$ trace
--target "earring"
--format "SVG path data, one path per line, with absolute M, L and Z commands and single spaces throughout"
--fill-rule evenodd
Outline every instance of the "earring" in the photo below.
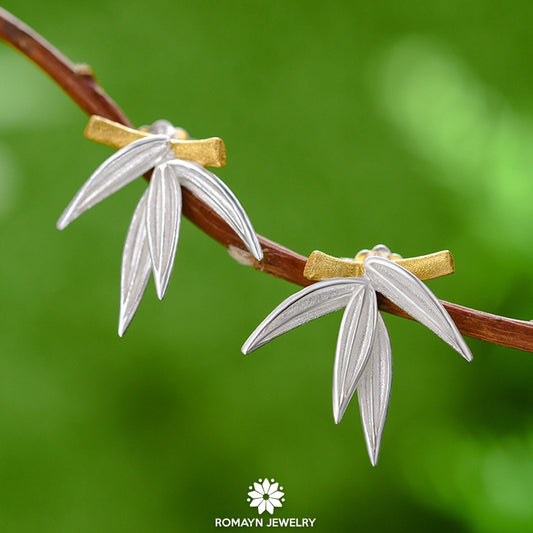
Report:
M 140 302 L 151 273 L 153 273 L 157 294 L 160 300 L 164 297 L 173 267 L 179 236 L 182 202 L 181 187 L 185 187 L 215 212 L 230 226 L 253 256 L 260 261 L 264 255 L 254 230 L 243 208 L 231 190 L 215 175 L 205 169 L 204 165 L 223 167 L 226 161 L 224 142 L 220 139 L 191 140 L 185 131 L 164 120 L 157 121 L 152 126 L 134 130 L 100 117 L 92 116 L 85 133 L 86 137 L 120 149 L 116 153 L 101 164 L 77 193 L 58 221 L 57 228 L 62 230 L 84 212 L 145 173 L 153 169 L 150 183 L 135 209 L 126 239 L 122 258 L 120 307 L 118 332 L 121 337 L 130 323 Z
M 319 252 L 313 252 L 308 260 L 304 274 L 308 279 L 321 280 L 289 297 L 265 318 L 243 345 L 242 352 L 248 354 L 280 335 L 300 325 L 345 307 L 337 342 L 333 375 L 333 412 L 335 423 L 340 422 L 353 395 L 357 391 L 363 429 L 371 464 L 377 465 L 381 440 L 387 414 L 392 380 L 392 352 L 386 325 L 378 310 L 377 294 L 383 295 L 413 318 L 428 327 L 468 361 L 472 361 L 472 354 L 450 316 L 436 297 L 417 276 L 428 279 L 452 273 L 454 269 L 451 253 L 447 251 L 417 258 L 403 259 L 382 244 L 358 253 L 354 261 L 338 259 Z

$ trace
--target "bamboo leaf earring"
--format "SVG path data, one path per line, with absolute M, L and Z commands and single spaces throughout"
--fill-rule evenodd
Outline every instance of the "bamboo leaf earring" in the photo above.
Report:
M 187 188 L 221 217 L 235 232 L 252 255 L 259 261 L 263 258 L 262 250 L 254 230 L 244 210 L 231 190 L 216 176 L 207 170 L 197 161 L 186 160 L 189 157 L 208 164 L 219 166 L 225 163 L 225 152 L 215 140 L 191 141 L 183 130 L 175 128 L 170 122 L 161 120 L 156 122 L 144 132 L 138 132 L 99 117 L 92 117 L 85 135 L 121 149 L 101 164 L 75 196 L 58 221 L 57 228 L 62 230 L 84 212 L 148 171 L 154 169 L 148 189 L 142 196 L 133 215 L 125 243 L 122 262 L 119 325 L 118 332 L 121 337 L 130 323 L 140 302 L 151 273 L 153 273 L 157 294 L 160 300 L 165 296 L 173 267 L 179 236 L 182 200 L 181 187 Z M 180 154 L 184 159 L 176 159 L 176 153 Z
M 329 313 L 345 307 L 337 342 L 333 374 L 333 412 L 335 423 L 340 422 L 353 395 L 357 389 L 363 428 L 371 463 L 375 466 L 377 462 L 388 406 L 392 381 L 392 355 L 389 337 L 385 324 L 377 308 L 377 293 L 382 294 L 414 318 L 434 332 L 468 361 L 472 361 L 472 354 L 450 316 L 436 297 L 414 274 L 393 260 L 393 255 L 384 245 L 378 245 L 371 251 L 365 250 L 355 257 L 363 260 L 355 263 L 363 276 L 356 277 L 324 279 L 298 292 L 283 302 L 260 324 L 243 345 L 242 352 L 248 354 L 278 336 L 298 326 Z M 449 251 L 412 260 L 404 260 L 414 270 L 425 271 L 425 277 L 435 277 L 454 270 Z M 327 266 L 320 274 L 326 278 L 333 272 L 338 272 L 338 265 L 327 259 Z M 317 277 L 317 267 L 316 256 L 309 259 L 313 264 L 313 277 Z M 442 258 L 448 258 L 448 271 L 443 267 Z

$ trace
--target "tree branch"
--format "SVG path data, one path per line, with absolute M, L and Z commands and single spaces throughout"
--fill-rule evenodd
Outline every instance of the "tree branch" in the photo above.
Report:
M 131 127 L 131 123 L 120 109 L 98 84 L 88 66 L 74 64 L 29 27 L 5 10 L 0 7 L 0 38 L 29 58 L 55 81 L 80 108 L 90 115 L 96 114 Z M 533 352 L 533 323 L 498 316 L 442 301 L 460 331 L 465 335 L 492 343 L 527 351 Z M 259 270 L 302 286 L 312 283 L 302 275 L 307 258 L 263 237 L 259 237 L 264 253 L 264 259 L 259 263 L 242 251 L 241 261 Z M 183 211 L 186 217 L 206 233 L 226 247 L 242 250 L 241 242 L 225 222 L 187 190 L 183 188 Z M 385 298 L 380 298 L 379 305 L 381 310 L 401 316 L 410 318 Z

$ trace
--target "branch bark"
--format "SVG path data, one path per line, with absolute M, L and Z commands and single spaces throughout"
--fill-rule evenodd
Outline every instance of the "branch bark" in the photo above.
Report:
M 131 127 L 131 123 L 115 102 L 109 97 L 98 83 L 89 67 L 73 63 L 33 30 L 4 9 L 0 8 L 0 38 L 30 59 L 54 80 L 80 108 L 89 115 L 96 114 Z M 525 351 L 533 352 L 533 323 L 494 315 L 447 302 L 442 301 L 461 332 L 465 335 L 492 343 Z M 264 259 L 260 262 L 250 259 L 247 263 L 259 270 L 302 286 L 312 283 L 302 275 L 307 258 L 259 235 L 260 242 L 263 248 Z M 242 248 L 240 241 L 227 224 L 210 209 L 185 189 L 183 189 L 183 211 L 186 217 L 207 234 L 226 247 Z M 380 298 L 379 305 L 381 310 L 403 317 L 411 318 L 385 298 Z

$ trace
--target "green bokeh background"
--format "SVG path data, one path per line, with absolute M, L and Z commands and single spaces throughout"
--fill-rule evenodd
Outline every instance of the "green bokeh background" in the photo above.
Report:
M 211 532 L 216 517 L 255 517 L 245 500 L 249 484 L 260 477 L 274 477 L 285 486 L 286 501 L 275 517 L 316 517 L 316 529 L 327 532 L 384 531 L 529 532 L 533 530 L 533 356 L 469 339 L 475 359 L 470 365 L 421 325 L 386 315 L 394 352 L 395 372 L 389 415 L 377 468 L 369 466 L 356 404 L 352 405 L 339 427 L 331 416 L 331 374 L 340 313 L 308 324 L 245 358 L 239 348 L 254 326 L 297 287 L 236 264 L 220 246 L 184 220 L 173 278 L 163 304 L 156 299 L 152 282 L 125 339 L 116 335 L 121 249 L 134 206 L 146 184 L 140 180 L 102 203 L 61 234 L 53 225 L 74 193 L 111 150 L 83 139 L 86 116 L 38 69 L 8 47 L 0 45 L 0 530 L 8 532 Z M 456 275 L 428 283 L 441 298 L 523 320 L 533 317 L 533 190 L 532 3 L 491 1 L 405 2 L 181 2 L 126 0 L 81 2 L 4 1 L 2 5 L 34 27 L 74 61 L 89 63 L 104 87 L 137 126 L 165 117 L 197 137 L 222 136 L 228 148 L 228 166 L 217 173 L 234 189 L 259 232 L 305 255 L 316 249 L 346 257 L 382 241 L 406 257 L 451 248 L 456 260 Z

